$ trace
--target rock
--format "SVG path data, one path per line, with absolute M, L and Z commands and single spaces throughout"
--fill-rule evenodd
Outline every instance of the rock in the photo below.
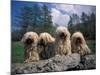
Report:
M 50 63 L 47 63 L 55 68 L 51 68 L 55 71 L 64 71 L 70 68 L 72 68 L 79 64 L 80 60 L 80 55 L 78 54 L 71 54 L 73 55 L 63 56 L 65 55 L 61 56 L 58 55 L 50 59 L 48 59 L 52 61 L 52 63 L 48 62 Z M 54 65 L 53 66 L 53 64 L 54 64 Z
M 80 65 L 78 65 L 74 68 L 68 70 L 83 70 L 96 69 L 96 56 L 94 55 L 87 55 L 82 57 L 81 56 L 81 60 L 79 64 Z
M 89 55 L 82 57 L 80 57 L 80 55 L 75 53 L 70 55 L 64 56 L 66 55 L 59 56 L 61 55 L 56 55 L 56 56 L 46 60 L 41 60 L 37 62 L 31 63 L 24 64 L 26 63 L 20 64 L 12 64 L 12 73 L 15 74 L 23 74 L 34 73 L 49 72 L 57 72 L 62 71 L 75 70 L 90 69 L 94 69 L 96 64 L 95 57 L 95 55 Z

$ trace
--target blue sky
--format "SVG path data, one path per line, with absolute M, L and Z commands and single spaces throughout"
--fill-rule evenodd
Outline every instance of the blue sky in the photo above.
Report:
M 31 6 L 35 4 L 39 4 L 40 7 L 42 4 L 46 4 L 50 9 L 51 7 L 51 11 L 52 21 L 54 25 L 55 23 L 59 25 L 64 25 L 65 27 L 68 23 L 70 19 L 69 16 L 74 13 L 80 16 L 81 16 L 82 12 L 86 12 L 84 13 L 89 14 L 93 12 L 96 13 L 96 7 L 95 6 L 85 5 L 80 5 L 70 4 L 66 4 L 52 3 L 46 3 L 36 2 L 32 2 L 18 1 L 13 0 L 12 3 L 12 9 L 11 7 L 12 11 L 12 18 L 15 19 L 15 16 L 19 14 L 20 12 L 20 8 L 24 6 Z M 14 22 L 13 19 L 12 21 Z

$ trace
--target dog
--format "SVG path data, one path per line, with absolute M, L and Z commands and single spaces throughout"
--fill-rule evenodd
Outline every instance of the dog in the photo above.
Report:
M 57 54 L 64 55 L 70 55 L 71 53 L 71 44 L 70 37 L 70 33 L 66 27 L 60 26 L 61 27 L 57 27 L 55 35 L 56 42 L 55 40 L 56 48 L 55 47 L 56 51 L 55 49 L 56 52 L 56 56 Z
M 38 41 L 39 48 L 38 46 L 39 50 L 39 54 L 41 59 L 48 59 L 54 56 L 55 55 L 54 46 L 55 38 L 50 35 L 49 33 L 45 32 L 43 33 L 41 33 L 39 37 L 39 43 Z
M 38 39 L 39 37 L 37 33 L 35 32 L 26 32 L 22 38 L 21 42 L 25 43 L 24 44 L 25 52 L 25 56 L 24 61 L 25 63 L 37 61 L 39 60 L 39 54 L 37 49 Z
M 81 56 L 86 55 L 91 53 L 91 51 L 89 47 L 87 45 L 83 35 L 81 32 L 75 32 L 72 36 L 72 42 L 71 40 L 72 44 L 71 42 L 72 46 L 72 53 L 79 53 Z

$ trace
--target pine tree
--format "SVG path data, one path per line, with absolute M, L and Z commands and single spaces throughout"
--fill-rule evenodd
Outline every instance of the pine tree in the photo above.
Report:
M 52 33 L 54 29 L 52 22 L 51 10 L 44 4 L 42 8 L 43 18 L 43 24 L 42 22 L 43 26 L 43 30 L 44 32 L 48 32 Z

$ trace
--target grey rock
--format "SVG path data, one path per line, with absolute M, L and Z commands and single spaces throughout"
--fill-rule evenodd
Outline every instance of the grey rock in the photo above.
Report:
M 37 62 L 30 63 L 24 64 L 26 63 L 20 64 L 12 64 L 12 68 L 11 72 L 15 74 L 21 74 L 34 73 L 49 72 L 57 72 L 62 71 L 75 70 L 90 69 L 94 69 L 96 65 L 96 60 L 94 59 L 96 59 L 95 55 L 89 55 L 82 57 L 80 57 L 80 55 L 76 53 L 70 55 L 66 55 L 68 56 L 62 55 L 63 56 L 57 55 L 49 59 L 45 60 L 41 60 Z
M 83 70 L 96 69 L 96 56 L 94 55 L 85 55 L 87 56 L 82 56 L 81 59 L 80 63 L 75 67 L 71 69 L 68 70 Z

